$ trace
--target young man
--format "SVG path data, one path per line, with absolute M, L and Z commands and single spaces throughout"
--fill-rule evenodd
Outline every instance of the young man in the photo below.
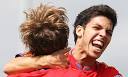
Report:
M 68 58 L 67 58 L 69 63 L 68 68 L 64 69 L 50 69 L 46 70 L 49 71 L 46 73 L 42 72 L 40 72 L 44 74 L 43 75 L 39 77 L 42 77 L 79 77 L 122 77 L 118 71 L 115 68 L 104 63 L 99 63 L 101 62 L 96 61 L 102 54 L 108 45 L 110 43 L 113 31 L 115 26 L 116 26 L 117 20 L 116 12 L 112 8 L 107 5 L 97 5 L 95 6 L 90 7 L 79 13 L 74 24 L 74 32 L 75 44 L 76 44 L 74 48 L 68 53 Z M 30 73 L 27 74 L 30 75 Z M 37 77 L 36 75 L 35 77 Z
M 74 33 L 75 43 L 76 43 L 75 47 L 71 53 L 72 57 L 73 59 L 74 57 L 74 62 L 76 63 L 75 67 L 77 68 L 75 69 L 81 69 L 87 76 L 88 77 L 112 77 L 121 76 L 117 70 L 113 67 L 111 67 L 105 64 L 106 63 L 101 63 L 96 61 L 102 54 L 108 45 L 110 43 L 113 31 L 115 26 L 116 26 L 117 20 L 116 12 L 110 7 L 106 5 L 96 5 L 98 6 L 93 6 L 83 11 L 79 14 L 78 15 L 74 24 Z
M 58 66 L 63 65 L 60 67 L 64 67 L 67 65 L 66 58 L 64 59 L 61 58 L 65 57 L 64 54 L 64 53 L 69 50 L 67 49 L 69 32 L 69 28 L 67 24 L 67 16 L 64 14 L 66 13 L 64 8 L 47 5 L 43 5 L 41 4 L 40 6 L 34 9 L 28 10 L 30 11 L 25 12 L 26 16 L 26 20 L 21 24 L 20 28 L 21 36 L 22 40 L 25 45 L 29 50 L 23 54 L 19 54 L 15 56 L 23 56 L 21 57 L 17 57 L 10 62 L 10 64 L 6 64 L 5 67 L 5 71 L 8 75 L 13 74 L 25 72 L 28 72 L 32 70 L 37 70 L 43 67 L 46 68 L 54 68 Z M 16 63 L 20 65 L 22 66 L 18 66 L 12 65 Z M 26 70 L 24 67 L 23 69 L 21 68 L 25 66 L 27 66 Z M 29 65 L 27 63 L 34 63 Z M 30 67 L 32 69 L 27 69 Z M 34 66 L 37 65 L 38 63 L 38 66 Z M 39 61 L 42 60 L 41 62 Z M 17 62 L 18 61 L 20 62 Z M 44 64 L 41 64 L 42 63 Z M 12 68 L 9 68 L 10 67 Z

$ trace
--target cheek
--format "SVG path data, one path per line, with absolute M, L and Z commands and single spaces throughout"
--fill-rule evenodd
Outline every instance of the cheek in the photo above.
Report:
M 83 38 L 85 40 L 83 42 L 85 46 L 86 44 L 87 48 L 89 46 L 91 42 L 94 37 L 94 34 L 90 33 L 86 33 L 88 34 L 85 34 Z
M 108 42 L 109 44 L 111 40 L 111 36 L 108 36 Z
M 108 37 L 106 41 L 106 47 L 107 47 L 111 40 L 111 37 Z
M 85 44 L 86 42 L 86 45 L 89 45 L 93 39 L 94 38 L 96 37 L 97 33 L 94 31 L 89 29 L 89 31 L 87 30 L 86 29 L 83 35 L 83 39 L 84 39 L 83 43 Z

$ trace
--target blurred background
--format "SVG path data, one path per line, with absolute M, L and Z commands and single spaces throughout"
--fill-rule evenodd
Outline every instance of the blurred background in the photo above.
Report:
M 14 58 L 15 54 L 19 53 L 24 51 L 24 47 L 21 41 L 19 34 L 19 25 L 21 24 L 25 17 L 25 15 L 23 12 L 23 11 L 33 7 L 35 7 L 41 3 L 49 3 L 53 5 L 61 7 L 65 7 L 67 10 L 67 14 L 69 18 L 70 31 L 69 44 L 70 47 L 74 47 L 73 28 L 72 26 L 78 13 L 83 10 L 93 5 L 102 4 L 106 4 L 110 6 L 116 10 L 118 17 L 118 23 L 116 27 L 115 28 L 111 42 L 103 54 L 99 59 L 99 61 L 103 61 L 109 65 L 116 67 L 124 77 L 128 77 L 128 60 L 127 62 L 128 56 L 128 33 L 128 7 L 128 1 L 126 0 L 1 0 L 0 5 L 0 60 L 0 77 L 6 77 L 6 76 L 3 72 L 3 66 L 12 58 Z

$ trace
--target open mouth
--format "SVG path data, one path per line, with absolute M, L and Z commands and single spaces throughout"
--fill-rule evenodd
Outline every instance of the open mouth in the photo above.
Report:
M 104 42 L 100 40 L 93 40 L 92 43 L 93 46 L 97 48 L 102 50 L 104 47 Z

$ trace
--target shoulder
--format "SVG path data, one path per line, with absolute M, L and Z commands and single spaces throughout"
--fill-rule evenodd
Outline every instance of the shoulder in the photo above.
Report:
M 107 70 L 111 71 L 109 70 L 113 71 L 118 72 L 115 68 L 115 67 L 107 65 L 106 63 L 102 62 L 98 62 L 98 66 L 102 69 Z
M 103 75 L 110 75 L 107 77 L 122 77 L 122 76 L 116 68 L 112 66 L 108 66 L 106 63 L 102 62 L 98 62 L 99 71 L 102 72 Z

